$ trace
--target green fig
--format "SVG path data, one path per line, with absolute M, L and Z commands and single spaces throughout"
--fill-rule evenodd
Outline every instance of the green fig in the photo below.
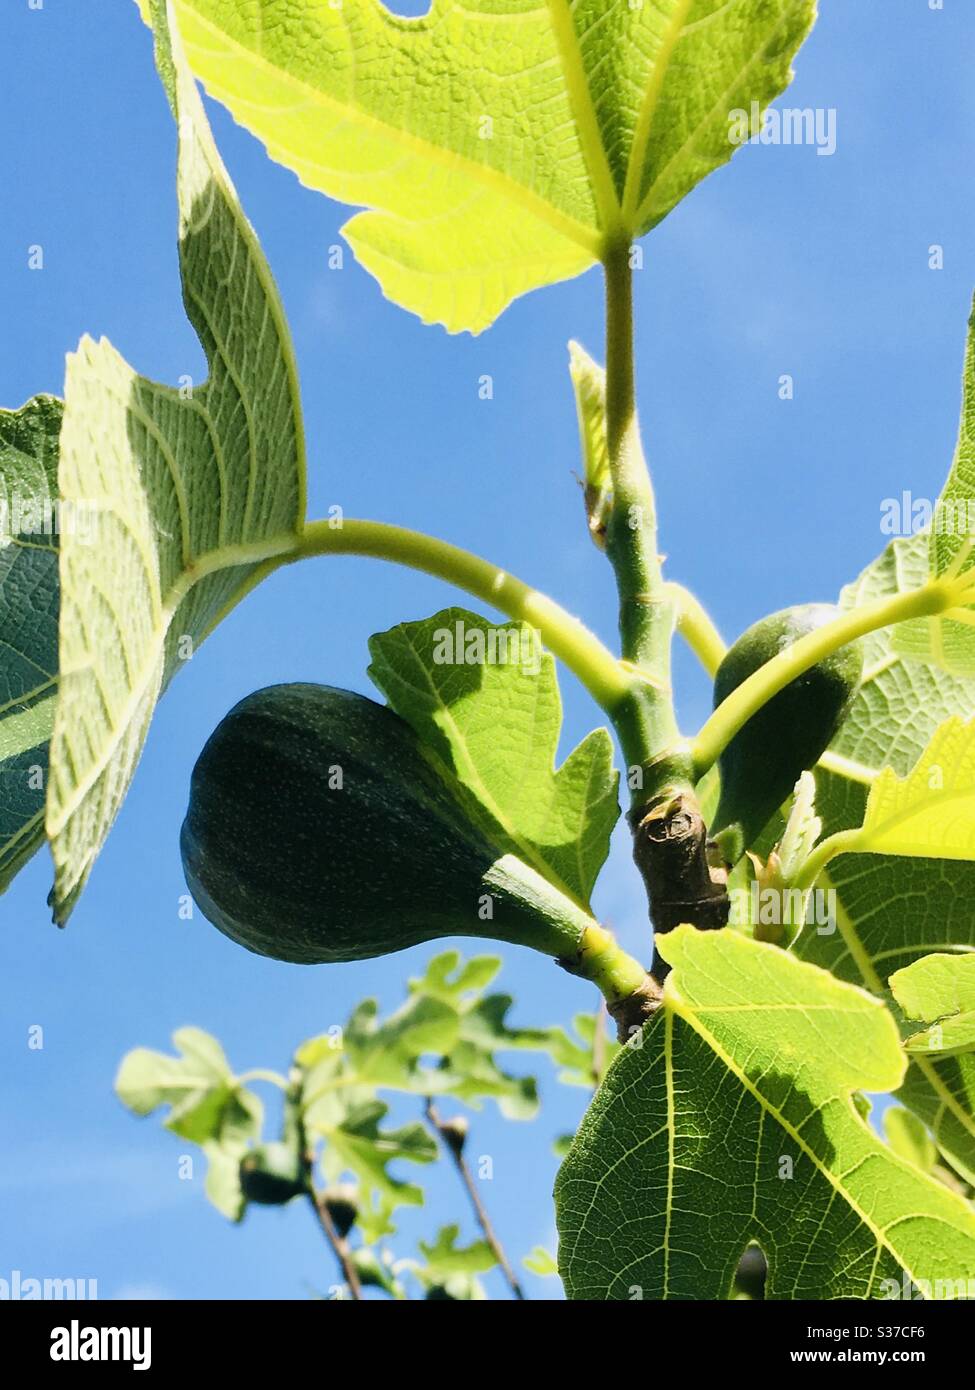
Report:
M 430 762 L 409 725 L 389 709 L 352 692 L 311 684 L 290 684 L 261 689 L 235 705 L 211 735 L 195 766 L 180 846 L 188 885 L 203 914 L 227 936 L 260 954 L 295 963 L 349 961 L 394 952 L 433 938 L 459 934 L 523 943 L 557 957 L 572 958 L 592 918 L 514 855 L 504 853 L 465 813 L 458 792 Z
M 325 1207 L 340 1238 L 346 1237 L 359 1216 L 358 1195 L 356 1188 L 350 1184 L 339 1184 L 324 1190 L 320 1199 Z
M 734 1287 L 739 1297 L 755 1300 L 764 1300 L 768 1269 L 766 1258 L 761 1248 L 756 1245 L 751 1245 L 744 1251 L 739 1262 L 734 1279 Z
M 815 766 L 851 707 L 862 677 L 862 652 L 859 643 L 851 643 L 833 652 L 789 683 L 748 720 L 723 750 L 718 761 L 721 785 L 719 803 L 709 828 L 729 864 L 735 864 L 755 842 L 766 825 L 792 791 L 801 773 Z M 795 641 L 838 616 L 838 610 L 830 605 L 810 604 L 783 610 L 766 617 L 748 629 L 725 654 L 714 679 L 714 707 L 719 706 L 741 683 Z
M 296 1149 L 288 1143 L 276 1141 L 250 1149 L 240 1161 L 240 1178 L 242 1191 L 247 1201 L 262 1205 L 281 1205 L 307 1192 L 308 1188 L 306 1169 Z

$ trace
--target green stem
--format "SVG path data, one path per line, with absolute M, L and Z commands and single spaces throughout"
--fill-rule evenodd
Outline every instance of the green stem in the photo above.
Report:
M 803 892 L 812 888 L 819 876 L 832 860 L 842 854 L 856 852 L 862 841 L 862 830 L 858 827 L 835 833 L 816 846 L 802 865 L 796 876 L 794 886 Z
M 239 563 L 254 566 L 249 579 L 211 622 L 204 637 L 259 583 L 279 568 L 312 556 L 339 554 L 365 556 L 398 563 L 456 585 L 517 620 L 534 625 L 546 646 L 573 672 L 609 718 L 616 730 L 627 766 L 642 766 L 655 742 L 662 693 L 645 671 L 617 659 L 584 625 L 547 596 L 497 566 L 458 547 L 422 533 L 394 525 L 360 519 L 344 518 L 309 522 L 300 537 L 286 538 L 255 553 L 254 547 L 240 547 Z M 190 587 L 213 571 L 228 567 L 228 553 L 224 550 L 202 559 L 186 576 L 182 589 L 173 600 L 173 611 Z M 663 706 L 669 710 L 669 696 Z
M 632 277 L 629 242 L 621 239 L 607 251 L 605 262 L 606 302 L 606 427 L 608 456 L 613 495 L 613 510 L 607 532 L 607 551 L 616 575 L 620 614 L 619 618 L 623 658 L 642 668 L 665 692 L 669 684 L 669 655 L 673 618 L 672 607 L 663 582 L 657 550 L 656 504 L 642 448 L 635 395 Z
M 625 668 L 585 625 L 544 594 L 491 563 L 463 549 L 423 533 L 381 522 L 344 518 L 339 522 L 324 520 L 309 522 L 294 543 L 264 560 L 250 579 L 245 593 L 278 568 L 316 555 L 344 555 L 367 556 L 403 565 L 456 585 L 515 619 L 536 627 L 545 646 L 554 653 L 576 676 L 611 719 L 631 701 L 635 690 L 641 690 L 647 683 Z
M 620 947 L 612 933 L 594 922 L 584 932 L 578 946 L 578 956 L 571 968 L 573 973 L 589 980 L 598 987 L 609 1005 L 617 1005 L 640 990 L 646 979 L 646 969 Z
M 933 580 L 917 590 L 899 594 L 850 610 L 803 637 L 774 657 L 746 680 L 715 710 L 692 742 L 695 775 L 699 778 L 707 772 L 733 737 L 753 715 L 790 682 L 834 651 L 872 631 L 906 620 L 946 612 L 957 600 L 956 585 Z
M 675 603 L 677 630 L 700 661 L 706 672 L 713 677 L 727 650 L 727 646 L 709 615 L 696 596 L 683 586 L 670 581 L 666 586 Z
M 685 920 L 703 928 L 722 924 L 727 917 L 726 884 L 713 873 L 707 859 L 706 828 L 695 795 L 690 745 L 680 738 L 671 691 L 671 650 L 678 609 L 676 591 L 663 580 L 658 550 L 655 500 L 643 452 L 636 409 L 631 254 L 629 237 L 608 238 L 603 258 L 606 284 L 606 444 L 613 499 L 604 544 L 616 575 L 623 662 L 647 682 L 614 720 L 626 762 L 631 795 L 630 819 L 635 861 L 643 878 L 655 931 L 665 931 Z M 659 982 L 651 975 L 641 1007 L 613 1010 L 621 1036 L 628 1039 L 632 1030 L 659 1005 Z
M 615 572 L 619 599 L 619 620 L 623 660 L 647 680 L 640 698 L 634 702 L 624 731 L 618 728 L 628 764 L 646 767 L 651 785 L 644 784 L 635 800 L 642 803 L 653 797 L 659 783 L 667 781 L 670 772 L 654 767 L 653 759 L 676 743 L 679 737 L 670 686 L 670 650 L 675 621 L 675 600 L 663 581 L 658 553 L 655 500 L 642 448 L 635 396 L 632 276 L 629 239 L 620 237 L 607 247 L 604 259 L 606 290 L 606 433 L 613 502 L 606 535 L 606 551 Z
M 288 1090 L 288 1081 L 278 1073 L 268 1069 L 257 1068 L 246 1072 L 236 1078 L 238 1084 L 242 1085 L 257 1081 L 263 1081 L 276 1086 L 283 1090 Z

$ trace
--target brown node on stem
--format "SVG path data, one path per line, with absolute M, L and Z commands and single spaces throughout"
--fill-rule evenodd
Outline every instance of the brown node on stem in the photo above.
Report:
M 626 1044 L 643 1025 L 661 1006 L 663 994 L 661 986 L 653 975 L 647 974 L 643 983 L 638 989 L 624 999 L 607 1005 L 608 1011 L 616 1023 L 618 1042 Z
M 438 1131 L 451 1153 L 458 1157 L 463 1151 L 468 1138 L 469 1126 L 466 1117 L 460 1116 L 447 1120 L 439 1120 L 437 1124 Z
M 605 488 L 587 481 L 583 486 L 588 528 L 591 539 L 600 550 L 605 550 L 611 505 L 610 495 Z
M 634 848 L 634 858 L 645 884 L 655 934 L 666 933 L 684 922 L 706 931 L 726 926 L 730 909 L 727 885 L 727 870 L 708 840 L 706 826 L 692 791 L 680 791 L 639 810 L 630 816 Z M 651 972 L 659 982 L 667 975 L 669 967 L 656 951 Z

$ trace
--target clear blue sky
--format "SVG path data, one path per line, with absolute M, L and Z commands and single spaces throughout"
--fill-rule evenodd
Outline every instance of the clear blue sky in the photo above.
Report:
M 637 292 L 640 402 L 671 575 L 696 588 L 729 638 L 763 613 L 799 600 L 829 599 L 881 549 L 880 501 L 904 488 L 936 497 L 955 441 L 964 332 L 975 272 L 970 132 L 975 124 L 975 17 L 969 0 L 827 0 L 784 104 L 837 109 L 837 153 L 822 158 L 810 147 L 749 147 L 694 192 L 647 241 Z M 295 1043 L 342 1019 L 366 993 L 392 1007 L 433 946 L 376 962 L 301 970 L 249 956 L 203 922 L 177 918 L 183 883 L 177 843 L 191 767 L 207 735 L 233 702 L 264 683 L 313 679 L 372 693 L 364 673 L 368 635 L 458 599 L 445 585 L 372 562 L 331 559 L 278 574 L 220 627 L 161 703 L 133 789 L 67 932 L 49 925 L 47 852 L 37 857 L 0 903 L 0 1272 L 98 1278 L 101 1296 L 141 1290 L 174 1296 L 291 1297 L 332 1282 L 331 1262 L 304 1208 L 253 1213 L 235 1230 L 175 1173 L 184 1142 L 123 1112 L 110 1088 L 119 1059 L 134 1044 L 165 1047 L 173 1028 L 192 1022 L 217 1034 L 237 1069 L 284 1065 Z M 601 289 L 596 273 L 520 301 L 482 338 L 451 338 L 394 308 L 348 255 L 342 272 L 326 265 L 347 210 L 306 191 L 212 104 L 215 135 L 280 286 L 296 343 L 309 435 L 310 505 L 422 527 L 482 553 L 552 593 L 612 642 L 615 628 L 611 574 L 584 534 L 565 343 L 572 336 L 600 352 Z M 64 357 L 84 332 L 106 335 L 139 370 L 166 382 L 201 374 L 202 354 L 180 307 L 175 243 L 174 126 L 152 67 L 150 39 L 128 0 L 46 0 L 41 11 L 7 0 L 0 12 L 0 136 L 4 189 L 0 212 L 0 405 L 16 406 L 38 391 L 61 393 Z M 544 1110 L 532 1127 L 502 1124 L 490 1108 L 474 1119 L 473 1152 L 493 1154 L 496 1178 L 485 1195 L 512 1253 L 553 1242 L 551 1137 L 575 1124 L 584 1094 L 561 1090 L 540 1062 Z M 589 991 L 542 960 L 508 947 L 502 984 L 517 996 L 517 1021 L 555 1023 L 592 1004 Z M 620 836 L 595 902 L 633 951 L 648 956 L 645 903 Z M 425 1212 L 404 1221 L 398 1252 L 451 1218 L 472 1229 L 446 1170 Z M 684 657 L 678 663 L 683 718 L 691 726 L 709 706 L 709 684 Z M 598 721 L 584 693 L 565 676 L 565 750 Z M 27 270 L 27 246 L 44 245 L 44 271 Z M 944 245 L 945 270 L 928 269 L 930 244 Z M 480 374 L 494 376 L 494 401 L 478 400 Z M 781 374 L 795 377 L 795 400 L 777 398 Z M 44 1051 L 28 1051 L 27 1030 L 42 1024 Z

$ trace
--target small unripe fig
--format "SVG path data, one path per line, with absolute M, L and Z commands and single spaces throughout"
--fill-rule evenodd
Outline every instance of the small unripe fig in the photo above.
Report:
M 244 1155 L 240 1163 L 241 1188 L 246 1200 L 261 1205 L 282 1205 L 307 1191 L 306 1175 L 300 1156 L 291 1145 L 277 1141 L 256 1147 Z
M 527 944 L 556 957 L 572 957 L 592 918 L 517 857 L 502 852 L 466 814 L 459 795 L 431 763 L 408 724 L 387 708 L 351 692 L 313 684 L 291 684 L 260 689 L 233 708 L 210 737 L 195 766 L 180 844 L 188 886 L 205 916 L 225 934 L 257 953 L 296 963 L 348 961 L 397 951 L 430 939 L 457 933 Z
M 468 1275 L 459 1274 L 451 1277 L 443 1282 L 435 1283 L 429 1286 L 425 1295 L 425 1301 L 475 1301 L 484 1296 L 478 1293 L 478 1287 L 473 1277 Z
M 359 1211 L 356 1188 L 350 1184 L 339 1184 L 325 1190 L 322 1194 L 321 1199 L 330 1217 L 337 1234 L 341 1238 L 347 1236 L 358 1216 Z
M 736 1290 L 742 1295 L 753 1300 L 764 1300 L 768 1268 L 766 1258 L 762 1250 L 756 1244 L 747 1248 L 742 1255 L 737 1268 L 734 1281 Z
M 461 1155 L 465 1146 L 469 1131 L 469 1124 L 465 1116 L 458 1116 L 439 1123 L 438 1130 L 448 1148 L 456 1155 Z
M 755 713 L 729 742 L 718 759 L 721 782 L 719 805 L 708 829 L 719 842 L 726 861 L 733 865 L 753 843 L 792 791 L 801 773 L 814 767 L 850 709 L 862 676 L 862 650 L 857 642 L 838 649 L 792 681 Z M 719 706 L 742 682 L 803 636 L 840 615 L 833 606 L 809 604 L 771 614 L 748 629 L 727 652 L 715 675 L 714 706 Z

